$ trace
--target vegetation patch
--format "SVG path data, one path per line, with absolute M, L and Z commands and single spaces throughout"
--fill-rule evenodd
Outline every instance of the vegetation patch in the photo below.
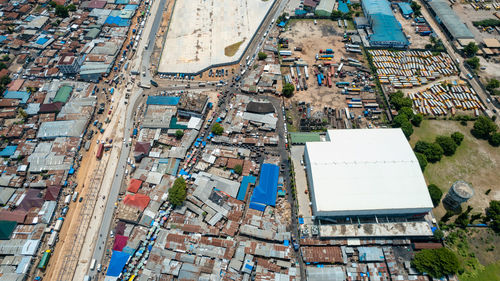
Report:
M 225 48 L 224 50 L 225 56 L 230 57 L 234 56 L 238 50 L 240 46 L 245 40 L 242 40 L 242 41 L 235 43 L 226 47 Z

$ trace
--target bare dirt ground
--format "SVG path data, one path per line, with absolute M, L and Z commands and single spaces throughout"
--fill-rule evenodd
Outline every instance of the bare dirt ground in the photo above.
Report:
M 415 27 L 416 26 L 411 26 L 414 22 L 413 18 L 405 19 L 399 11 L 394 13 L 394 14 L 396 18 L 401 24 L 403 28 L 404 33 L 408 36 L 410 37 L 411 48 L 422 49 L 424 49 L 426 44 L 430 44 L 430 36 L 421 36 L 416 32 Z
M 495 38 L 500 39 L 499 33 L 495 31 L 491 33 L 480 31 L 475 27 L 473 26 L 472 21 L 478 21 L 486 19 L 498 19 L 493 13 L 497 12 L 493 7 L 489 10 L 477 10 L 479 11 L 474 10 L 470 4 L 455 4 L 451 7 L 455 12 L 466 25 L 473 34 L 478 44 L 483 42 L 483 38 Z
M 334 57 L 331 64 L 339 63 L 342 57 L 346 58 L 350 57 L 362 61 L 363 59 L 362 55 L 346 53 L 344 45 L 342 41 L 344 29 L 338 28 L 337 23 L 330 20 L 318 20 L 315 26 L 312 20 L 295 20 L 290 22 L 290 26 L 289 30 L 283 33 L 281 36 L 289 39 L 289 49 L 292 50 L 296 47 L 302 47 L 302 52 L 294 51 L 294 57 L 298 56 L 308 64 L 309 79 L 307 80 L 308 90 L 295 91 L 294 96 L 288 101 L 293 102 L 302 102 L 310 103 L 315 110 L 322 110 L 324 106 L 336 108 L 341 108 L 346 107 L 346 97 L 340 94 L 340 88 L 333 86 L 331 88 L 323 86 L 319 86 L 313 71 L 315 65 L 322 63 L 321 61 L 316 61 L 315 57 L 319 52 L 320 49 L 325 49 L 330 48 L 334 50 Z M 345 78 L 336 78 L 332 77 L 332 83 L 343 81 L 350 81 L 349 76 Z M 282 74 L 290 74 L 290 68 L 285 66 L 282 70 Z M 354 70 L 354 68 L 345 66 L 345 70 Z
M 500 200 L 500 186 L 496 183 L 500 182 L 500 174 L 497 172 L 500 168 L 500 153 L 498 153 L 498 149 L 489 145 L 487 141 L 474 138 L 471 134 L 472 122 L 468 122 L 468 126 L 462 126 L 459 122 L 444 120 L 425 120 L 415 131 L 411 138 L 410 142 L 413 147 L 418 140 L 434 141 L 436 136 L 441 135 L 449 135 L 456 131 L 461 132 L 465 136 L 464 140 L 453 156 L 449 157 L 445 156 L 438 162 L 434 164 L 430 163 L 425 170 L 424 175 L 428 184 L 435 183 L 445 194 L 455 181 L 462 180 L 471 183 L 474 189 L 474 196 L 466 203 L 462 205 L 464 210 L 468 204 L 475 209 L 473 212 L 479 212 L 483 213 L 491 200 Z M 441 203 L 434 211 L 435 215 L 439 218 L 443 216 L 445 211 Z M 491 188 L 491 192 L 487 195 L 484 193 Z

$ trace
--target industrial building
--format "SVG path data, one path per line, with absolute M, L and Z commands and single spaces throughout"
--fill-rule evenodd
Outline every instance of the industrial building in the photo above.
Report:
M 306 143 L 304 156 L 309 187 L 311 194 L 313 215 L 318 219 L 326 219 L 342 217 L 371 217 L 375 216 L 392 217 L 414 217 L 422 216 L 429 212 L 433 207 L 422 172 L 417 159 L 402 131 L 398 129 L 365 129 L 349 130 L 328 130 L 325 142 L 314 142 Z
M 362 0 L 362 7 L 366 18 L 367 18 L 372 30 L 373 34 L 367 36 L 371 47 L 403 48 L 408 47 L 410 43 L 403 32 L 402 27 L 393 14 L 390 4 L 387 0 Z
M 464 39 L 472 39 L 475 37 L 467 27 L 450 7 L 449 2 L 444 0 L 434 0 L 428 2 L 429 5 L 438 23 L 440 23 L 443 27 L 445 31 L 453 40 Z
M 318 16 L 322 16 L 327 17 L 331 16 L 331 14 L 333 10 L 335 2 L 335 0 L 321 0 L 319 4 L 317 6 L 315 10 L 315 14 Z

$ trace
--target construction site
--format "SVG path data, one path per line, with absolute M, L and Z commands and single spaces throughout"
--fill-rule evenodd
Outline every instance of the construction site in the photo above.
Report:
M 158 72 L 164 74 L 196 74 L 211 66 L 237 63 L 275 1 L 219 1 L 211 0 L 202 2 L 184 1 L 176 1 L 171 22 L 168 28 L 167 35 L 162 52 Z

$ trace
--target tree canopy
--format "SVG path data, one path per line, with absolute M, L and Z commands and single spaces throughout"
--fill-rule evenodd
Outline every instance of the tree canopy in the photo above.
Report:
M 458 132 L 454 132 L 451 136 L 451 137 L 457 145 L 458 147 L 461 144 L 464 138 L 464 135 L 462 133 Z
M 235 165 L 234 169 L 233 169 L 236 174 L 241 175 L 243 170 L 243 169 L 242 165 L 238 164 L 236 165 Z
M 62 18 L 65 18 L 69 16 L 68 7 L 66 7 L 63 5 L 56 5 L 55 8 L 55 15 Z
M 467 56 L 471 57 L 475 55 L 476 55 L 477 51 L 478 53 L 479 47 L 473 42 L 469 42 L 464 48 L 464 52 L 465 52 Z
M 495 132 L 491 134 L 488 141 L 489 141 L 490 145 L 496 147 L 500 146 L 500 134 L 499 132 Z
M 434 163 L 439 161 L 442 157 L 444 153 L 444 152 L 440 145 L 436 143 L 431 143 L 423 141 L 418 141 L 415 145 L 414 151 L 420 153 L 424 154 L 428 162 Z
M 175 133 L 176 140 L 177 139 L 182 139 L 183 135 L 184 137 L 184 132 L 181 130 L 177 130 Z
M 419 272 L 423 272 L 428 273 L 431 277 L 436 278 L 440 278 L 444 276 L 450 274 L 454 274 L 458 272 L 459 266 L 459 262 L 457 256 L 452 251 L 448 249 L 443 247 L 438 249 L 429 249 L 423 250 L 415 254 L 412 264 Z
M 475 56 L 471 58 L 466 60 L 466 63 L 475 70 L 479 69 L 480 63 L 479 58 Z
M 267 54 L 263 52 L 259 52 L 258 55 L 258 59 L 261 60 L 265 60 L 267 58 Z
M 212 133 L 216 135 L 221 135 L 223 133 L 224 129 L 219 123 L 215 123 L 213 127 L 212 128 Z
M 492 78 L 494 79 L 489 80 L 486 86 L 486 88 L 490 91 L 494 90 L 495 89 L 500 87 L 500 81 L 496 79 Z
M 400 91 L 397 91 L 389 96 L 389 101 L 392 106 L 397 110 L 399 111 L 400 109 L 404 107 L 408 107 L 411 108 L 412 106 L 412 100 L 408 97 L 404 97 L 404 93 Z
M 496 200 L 492 200 L 491 202 L 490 200 L 489 206 L 486 210 L 486 218 L 489 222 L 491 227 L 496 233 L 500 233 L 500 201 Z
M 472 130 L 471 131 L 472 135 L 477 138 L 484 139 L 489 139 L 491 133 L 495 132 L 497 129 L 497 125 L 491 120 L 485 116 L 479 116 L 477 120 L 475 122 Z
M 433 203 L 434 207 L 437 207 L 439 204 L 441 200 L 443 193 L 435 184 L 430 184 L 428 187 L 428 189 L 431 199 Z
M 283 86 L 282 95 L 288 98 L 292 96 L 295 89 L 293 84 L 289 83 L 287 83 Z
M 455 152 L 457 148 L 457 145 L 453 138 L 446 136 L 440 136 L 436 137 L 436 143 L 439 144 L 442 149 L 443 149 L 444 155 L 448 156 L 452 156 Z
M 420 114 L 416 114 L 416 116 L 415 114 L 411 120 L 411 122 L 414 126 L 419 127 L 421 123 L 423 120 L 423 116 Z
M 186 183 L 183 177 L 180 177 L 175 180 L 173 185 L 169 190 L 168 196 L 167 200 L 173 205 L 175 206 L 179 206 L 183 204 L 183 203 L 186 198 L 187 193 L 186 190 Z
M 425 155 L 421 153 L 415 153 L 417 159 L 419 163 L 420 167 L 422 171 L 423 172 L 428 164 L 428 163 L 427 159 Z

